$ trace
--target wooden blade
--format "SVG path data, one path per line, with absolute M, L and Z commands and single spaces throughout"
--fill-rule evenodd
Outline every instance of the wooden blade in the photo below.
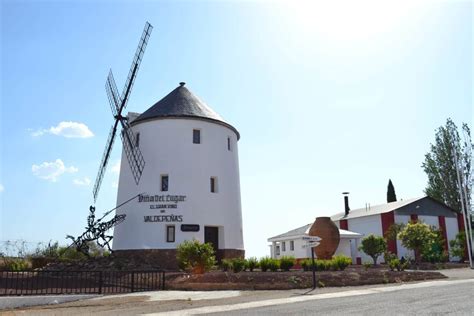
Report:
M 139 148 L 136 143 L 136 139 L 134 134 L 128 122 L 121 120 L 122 126 L 122 131 L 121 136 L 124 150 L 130 167 L 136 183 L 138 185 L 139 181 L 144 169 L 145 163 L 143 156 Z
M 143 32 L 137 49 L 129 72 L 121 97 L 122 101 L 121 106 L 118 111 L 118 115 L 121 115 L 122 110 L 126 107 L 130 93 L 131 89 L 133 86 L 136 76 L 138 70 L 146 47 L 153 27 L 147 21 Z
M 115 124 L 112 126 L 106 145 L 103 156 L 101 161 L 93 190 L 94 203 L 96 201 L 101 184 L 109 159 L 110 155 L 115 139 L 116 131 L 118 123 L 118 120 L 116 120 Z
M 117 114 L 120 108 L 122 102 L 121 98 L 118 93 L 118 92 L 112 72 L 112 70 L 110 70 L 106 82 L 105 86 L 111 109 L 114 116 L 114 117 L 118 115 Z

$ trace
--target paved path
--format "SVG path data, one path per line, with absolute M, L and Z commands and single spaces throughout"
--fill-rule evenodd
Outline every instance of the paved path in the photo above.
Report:
M 472 315 L 474 308 L 473 292 L 474 288 L 474 279 L 467 280 L 434 281 L 412 284 L 406 284 L 395 287 L 384 287 L 346 291 L 260 301 L 229 305 L 209 306 L 172 312 L 147 314 L 151 315 L 166 315 L 170 316 L 181 315 L 197 315 L 201 314 L 230 315 L 336 315 L 400 315 L 439 314 Z
M 69 302 L 77 301 L 95 297 L 98 295 L 46 295 L 48 296 L 42 295 L 44 296 L 18 296 L 0 297 L 0 310 L 5 309 L 11 309 L 15 308 L 32 306 L 45 305 L 54 305 Z

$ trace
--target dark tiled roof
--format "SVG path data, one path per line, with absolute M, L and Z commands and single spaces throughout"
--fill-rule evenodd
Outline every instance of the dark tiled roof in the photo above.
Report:
M 184 86 L 184 83 L 180 83 L 180 85 L 166 96 L 152 106 L 133 121 L 133 124 L 153 119 L 172 118 L 196 118 L 214 122 L 225 126 L 231 129 L 236 133 L 238 138 L 240 138 L 240 134 L 233 126 L 228 123 L 218 114 L 214 111 L 204 102 L 195 95 Z

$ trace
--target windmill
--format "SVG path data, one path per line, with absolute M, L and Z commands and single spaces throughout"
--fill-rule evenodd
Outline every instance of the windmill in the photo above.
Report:
M 112 72 L 110 69 L 105 86 L 113 116 L 115 120 L 110 131 L 93 190 L 94 203 L 96 202 L 100 188 L 110 156 L 119 125 L 123 128 L 120 133 L 124 150 L 136 184 L 138 185 L 141 176 L 145 165 L 145 161 L 141 152 L 136 142 L 136 138 L 127 119 L 122 113 L 126 106 L 141 62 L 153 27 L 147 21 L 141 37 L 124 87 L 121 95 L 119 95 Z M 98 220 L 95 219 L 95 206 L 90 206 L 86 229 L 84 233 L 76 238 L 69 235 L 67 237 L 73 241 L 71 246 L 87 255 L 89 250 L 88 242 L 95 241 L 101 246 L 107 246 L 111 252 L 111 249 L 109 244 L 113 236 L 106 235 L 106 231 L 125 220 L 125 215 L 115 215 L 110 221 L 102 222 L 104 218 L 119 206 L 107 212 Z M 138 196 L 137 195 L 120 205 L 121 206 L 129 202 Z

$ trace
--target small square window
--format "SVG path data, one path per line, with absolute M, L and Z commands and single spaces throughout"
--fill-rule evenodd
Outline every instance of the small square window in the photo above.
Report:
M 166 241 L 169 242 L 175 242 L 175 226 L 173 225 L 171 226 L 166 226 Z
M 135 147 L 139 147 L 140 139 L 140 133 L 138 133 L 136 134 L 135 143 Z
M 290 241 L 290 251 L 294 251 L 294 241 Z
M 286 250 L 286 242 L 282 242 L 282 251 L 285 252 Z
M 213 193 L 217 193 L 217 178 L 215 177 L 211 177 L 210 180 L 210 191 Z
M 194 129 L 193 132 L 193 143 L 196 144 L 200 144 L 201 142 L 201 134 L 199 129 Z
M 161 175 L 161 191 L 168 191 L 169 185 L 169 176 L 167 175 Z

